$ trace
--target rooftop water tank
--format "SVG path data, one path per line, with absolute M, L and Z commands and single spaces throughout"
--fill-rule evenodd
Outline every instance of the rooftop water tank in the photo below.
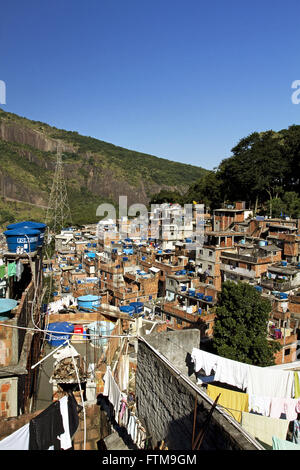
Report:
M 134 308 L 135 309 L 135 313 L 139 313 L 143 312 L 143 310 L 144 304 L 141 302 L 132 302 L 131 304 L 130 302 L 130 306 Z
M 33 252 L 37 250 L 39 240 L 40 232 L 38 230 L 21 227 L 18 229 L 14 229 L 8 230 L 4 232 L 9 252 L 17 253 L 21 248 L 22 252 Z
M 37 230 L 40 232 L 38 243 L 38 246 L 42 246 L 44 242 L 44 236 L 47 226 L 47 225 L 41 222 L 28 221 L 24 221 L 22 222 L 16 223 L 8 225 L 7 228 L 8 230 L 12 230 L 16 229 L 25 228 Z
M 281 265 L 283 266 L 287 266 L 287 261 L 281 261 Z
M 121 306 L 119 307 L 120 311 L 126 313 L 131 316 L 135 313 L 135 308 L 133 306 L 129 306 L 130 305 L 126 306 Z
M 91 295 L 85 295 L 77 298 L 77 302 L 79 309 L 83 309 L 83 310 L 87 309 L 89 310 L 93 309 L 97 309 L 100 305 L 101 296 Z
M 102 321 L 94 322 L 88 325 L 88 334 L 92 336 L 90 336 L 90 341 L 92 345 L 96 347 L 105 348 L 107 345 L 109 338 L 101 338 L 101 336 L 109 336 L 115 325 L 113 322 L 104 320 Z
M 49 324 L 48 329 L 48 333 L 46 334 L 46 338 L 49 344 L 50 345 L 56 347 L 63 345 L 64 342 L 70 338 L 74 330 L 74 326 L 72 323 L 66 322 L 57 322 Z

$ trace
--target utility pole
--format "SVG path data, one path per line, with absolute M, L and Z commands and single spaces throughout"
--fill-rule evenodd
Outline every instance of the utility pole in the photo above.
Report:
M 67 189 L 65 183 L 62 159 L 62 154 L 59 142 L 58 144 L 57 151 L 57 157 L 53 180 L 51 191 L 49 199 L 48 206 L 46 214 L 46 223 L 48 227 L 48 237 L 49 234 L 50 229 L 54 234 L 59 232 L 67 223 L 72 223 L 71 213 L 68 201 Z M 50 241 L 48 238 L 48 242 Z

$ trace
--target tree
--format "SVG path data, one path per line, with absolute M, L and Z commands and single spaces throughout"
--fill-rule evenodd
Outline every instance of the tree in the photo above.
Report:
M 205 204 L 205 206 L 211 210 L 219 208 L 222 202 L 222 197 L 220 189 L 221 182 L 216 171 L 209 171 L 208 173 L 190 187 L 184 196 L 185 203 L 191 203 L 195 201 L 200 204 L 201 203 Z
M 274 353 L 281 348 L 277 343 L 269 342 L 267 338 L 267 330 L 269 315 L 271 311 L 271 304 L 269 300 L 264 298 L 257 292 L 255 288 L 246 283 L 239 282 L 237 284 L 231 281 L 226 281 L 223 284 L 219 299 L 214 326 L 213 347 L 215 353 L 223 357 L 245 363 L 258 366 L 269 366 L 274 364 Z

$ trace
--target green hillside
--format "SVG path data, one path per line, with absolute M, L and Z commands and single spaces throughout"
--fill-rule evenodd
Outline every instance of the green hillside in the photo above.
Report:
M 33 121 L 0 109 L 0 179 L 2 202 L 9 213 L 18 220 L 23 217 L 22 210 L 16 211 L 7 198 L 26 203 L 36 204 L 36 207 L 47 206 L 56 158 L 56 151 L 58 142 L 62 149 L 65 175 L 72 215 L 72 222 L 79 224 L 97 222 L 96 207 L 103 202 L 117 203 L 119 195 L 127 195 L 129 204 L 136 203 L 148 204 L 153 194 L 163 190 L 185 192 L 192 183 L 199 180 L 207 173 L 205 169 L 130 150 L 75 132 L 59 129 L 38 121 Z M 28 204 L 24 210 L 28 211 Z

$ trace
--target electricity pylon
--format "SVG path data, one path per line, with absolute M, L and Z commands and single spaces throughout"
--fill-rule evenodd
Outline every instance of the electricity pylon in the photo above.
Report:
M 57 152 L 57 157 L 55 170 L 54 174 L 53 181 L 46 214 L 46 218 L 45 222 L 48 227 L 48 234 L 50 229 L 54 234 L 57 233 L 68 224 L 72 223 L 71 213 L 68 201 L 67 189 L 65 183 L 62 159 L 62 152 L 58 143 Z

